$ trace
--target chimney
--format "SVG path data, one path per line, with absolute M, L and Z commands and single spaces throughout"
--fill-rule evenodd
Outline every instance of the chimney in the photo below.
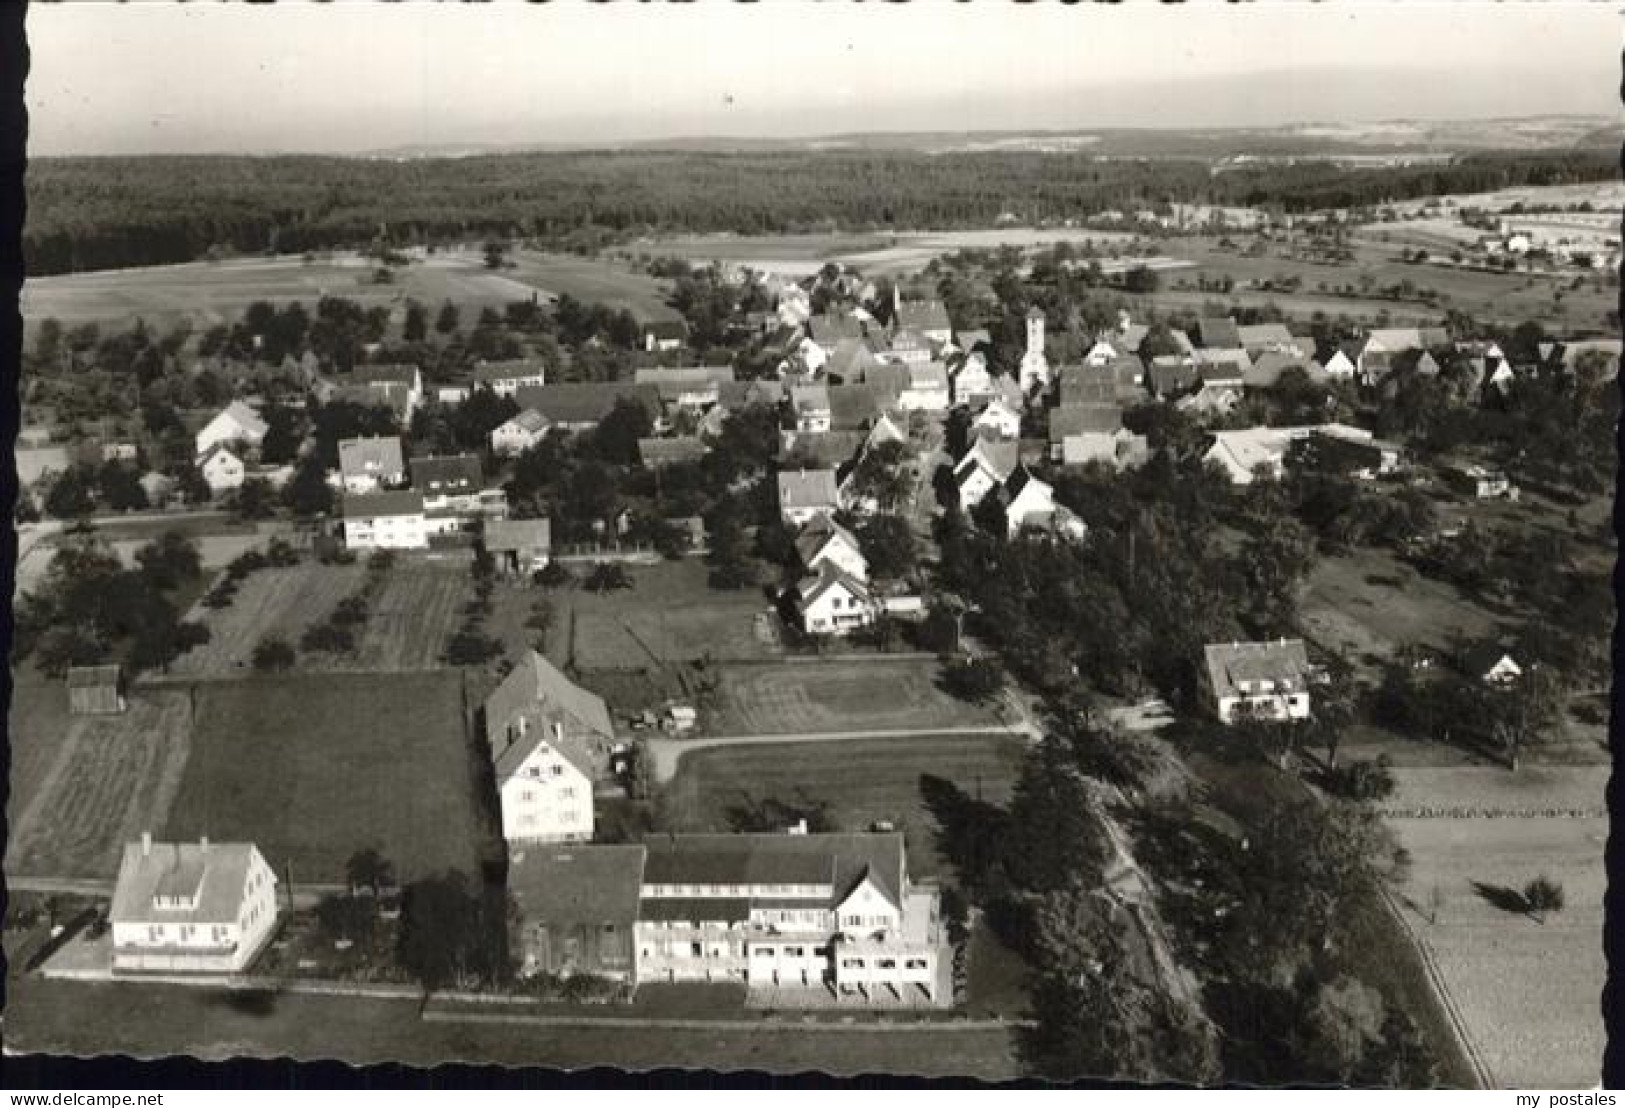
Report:
M 152 836 L 150 830 L 143 832 L 141 837 L 142 857 L 150 856 L 152 844 Z

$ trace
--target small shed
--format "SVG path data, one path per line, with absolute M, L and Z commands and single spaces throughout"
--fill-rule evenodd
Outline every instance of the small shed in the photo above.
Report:
M 70 712 L 76 715 L 121 713 L 126 709 L 121 670 L 117 664 L 100 666 L 70 667 L 67 672 Z
M 490 520 L 485 524 L 484 543 L 487 551 L 492 555 L 500 572 L 525 575 L 546 567 L 550 558 L 551 546 L 550 519 L 543 518 L 530 520 Z

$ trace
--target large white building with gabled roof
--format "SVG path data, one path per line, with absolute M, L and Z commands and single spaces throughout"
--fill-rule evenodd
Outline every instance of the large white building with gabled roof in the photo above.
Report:
M 154 842 L 147 832 L 124 847 L 109 914 L 115 972 L 139 972 L 225 974 L 245 971 L 274 931 L 277 917 L 276 876 L 255 844 L 232 842 Z

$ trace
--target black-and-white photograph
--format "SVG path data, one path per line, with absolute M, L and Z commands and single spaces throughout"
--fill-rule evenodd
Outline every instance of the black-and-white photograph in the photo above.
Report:
M 5 1051 L 9 1056 L 476 1065 L 859 1078 L 1428 1089 L 1601 1088 L 1620 329 L 1622 17 L 1617 5 L 1565 3 L 617 3 L 183 4 L 29 4 L 5 880 Z

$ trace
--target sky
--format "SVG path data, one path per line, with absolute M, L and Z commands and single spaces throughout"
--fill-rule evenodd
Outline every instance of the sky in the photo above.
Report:
M 562 0 L 547 4 L 293 3 L 253 6 L 152 3 L 31 5 L 27 21 L 32 57 L 27 93 L 31 151 L 37 155 L 179 152 L 368 152 L 416 145 L 582 143 L 677 137 L 800 137 L 854 132 L 1264 126 L 1310 121 L 1478 119 L 1553 114 L 1620 115 L 1621 13 L 1611 3 L 1351 0 L 1316 5 L 1280 0 L 1237 6 L 1199 0 L 1179 6 L 924 1 L 902 4 L 761 0 L 757 3 L 599 4 Z

